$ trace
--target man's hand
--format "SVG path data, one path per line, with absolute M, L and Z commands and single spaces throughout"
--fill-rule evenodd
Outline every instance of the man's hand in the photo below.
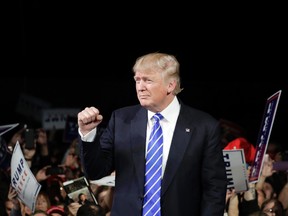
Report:
M 85 109 L 78 113 L 78 124 L 80 131 L 83 135 L 85 135 L 95 128 L 102 122 L 103 118 L 98 109 L 94 107 L 86 107 Z

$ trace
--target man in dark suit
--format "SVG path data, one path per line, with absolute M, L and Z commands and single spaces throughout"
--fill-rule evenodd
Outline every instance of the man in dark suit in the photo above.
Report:
M 163 130 L 163 152 L 161 194 L 161 209 L 157 215 L 168 216 L 223 216 L 224 212 L 227 181 L 222 150 L 220 143 L 220 131 L 219 122 L 207 113 L 187 106 L 177 98 L 177 94 L 182 91 L 180 87 L 179 64 L 175 56 L 162 53 L 150 53 L 137 59 L 133 68 L 137 94 L 140 104 L 118 109 L 113 112 L 106 128 L 103 132 L 98 126 L 103 118 L 98 109 L 94 107 L 87 107 L 78 114 L 79 133 L 81 138 L 81 159 L 84 166 L 84 172 L 90 180 L 102 178 L 115 170 L 116 180 L 111 212 L 113 216 L 121 216 L 125 215 L 138 216 L 142 215 L 144 192 L 145 167 L 148 138 L 152 125 L 151 117 L 156 113 L 160 113 L 164 118 L 160 123 Z

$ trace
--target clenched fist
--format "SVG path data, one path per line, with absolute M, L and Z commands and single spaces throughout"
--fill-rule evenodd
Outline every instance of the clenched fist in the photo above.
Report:
M 78 124 L 80 131 L 83 135 L 85 135 L 95 128 L 102 122 L 103 118 L 98 109 L 94 107 L 86 107 L 85 109 L 78 113 Z

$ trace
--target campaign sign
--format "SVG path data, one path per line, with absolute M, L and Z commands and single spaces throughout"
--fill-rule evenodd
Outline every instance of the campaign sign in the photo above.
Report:
M 248 190 L 248 181 L 247 174 L 245 157 L 243 149 L 237 149 L 233 150 L 223 150 L 223 157 L 225 164 L 227 179 L 227 189 L 235 189 L 235 193 L 246 191 Z
M 66 121 L 68 116 L 73 116 L 77 117 L 77 115 L 80 110 L 81 109 L 75 108 L 55 108 L 51 109 L 43 109 L 42 112 L 42 125 L 45 130 L 53 130 L 51 129 L 61 130 L 65 129 L 66 125 Z
M 11 130 L 19 125 L 19 123 L 16 123 L 14 124 L 1 125 L 0 128 L 0 136 L 1 136 L 7 132 Z
M 259 177 L 261 173 L 263 163 L 270 136 L 272 129 L 273 124 L 279 101 L 281 93 L 281 89 L 279 91 L 275 93 L 267 99 L 264 114 L 262 119 L 262 123 L 260 129 L 256 145 L 256 152 L 254 160 L 251 167 L 251 170 L 249 178 L 249 182 L 254 183 L 252 182 L 257 182 Z
M 14 123 L 16 124 L 12 124 L 2 125 L 0 127 L 0 168 L 3 168 L 5 170 L 9 168 L 10 166 L 11 154 L 8 150 L 6 142 L 2 136 L 4 134 L 11 130 L 19 125 L 19 123 Z
M 12 157 L 11 162 L 11 185 L 16 191 L 19 199 L 34 212 L 35 210 L 36 200 L 39 192 L 41 188 L 41 184 L 37 182 L 37 181 L 25 159 L 19 143 L 18 140 L 14 148 Z

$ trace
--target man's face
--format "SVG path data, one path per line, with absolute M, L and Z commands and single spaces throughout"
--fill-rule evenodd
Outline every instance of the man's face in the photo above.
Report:
M 168 85 L 164 82 L 163 78 L 160 73 L 156 72 L 145 71 L 145 73 L 143 72 L 136 72 L 134 78 L 134 79 L 136 83 L 136 90 L 138 99 L 141 105 L 149 110 L 153 111 L 154 112 L 158 112 L 165 108 L 166 104 Z
M 80 196 L 80 200 L 85 201 L 86 200 L 86 196 L 87 195 L 83 194 Z

